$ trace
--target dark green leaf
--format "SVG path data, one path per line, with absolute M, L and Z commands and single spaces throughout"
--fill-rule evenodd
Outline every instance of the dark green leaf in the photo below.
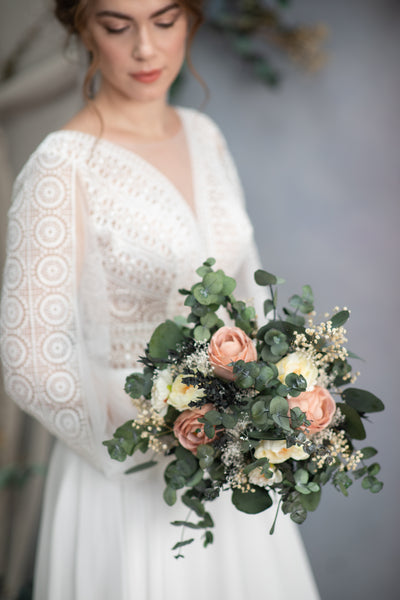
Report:
M 332 317 L 330 320 L 333 328 L 337 328 L 340 327 L 346 323 L 350 315 L 349 311 L 345 310 L 341 310 L 343 311 L 340 311 L 334 315 Z
M 361 450 L 363 457 L 364 460 L 371 458 L 377 454 L 377 450 L 375 448 L 371 447 L 366 447 Z
M 211 531 L 207 530 L 205 533 L 203 546 L 206 548 L 208 545 L 213 543 L 213 538 L 214 540 L 213 534 Z
M 164 489 L 163 496 L 164 500 L 168 506 L 171 506 L 175 504 L 177 499 L 177 495 L 176 490 L 169 486 L 168 486 Z
M 257 270 L 254 274 L 254 278 L 256 283 L 261 286 L 275 285 L 277 283 L 277 279 L 274 275 L 263 270 Z
M 175 544 L 172 548 L 172 550 L 175 550 L 182 547 L 186 546 L 190 544 L 194 541 L 194 538 L 192 538 L 187 540 L 181 541 Z
M 370 486 L 372 487 L 369 488 L 372 493 L 378 493 L 383 487 L 383 483 L 377 480 Z
M 384 410 L 384 405 L 380 399 L 379 399 L 373 394 L 365 390 L 354 388 L 348 388 L 342 392 L 342 397 L 346 403 L 352 407 L 359 412 L 367 412 L 365 413 L 378 412 Z
M 366 433 L 363 424 L 359 415 L 357 411 L 349 405 L 341 403 L 337 404 L 345 418 L 344 428 L 351 437 L 355 439 L 362 440 L 366 438 Z
M 374 463 L 368 467 L 368 474 L 371 476 L 376 476 L 380 471 L 381 466 L 377 463 Z
M 204 473 L 203 469 L 198 469 L 194 475 L 189 479 L 187 480 L 186 485 L 188 487 L 194 487 L 199 484 L 203 477 Z
M 272 500 L 267 492 L 264 488 L 254 487 L 255 492 L 243 492 L 238 489 L 234 489 L 232 495 L 232 501 L 237 509 L 248 514 L 254 514 L 259 513 L 269 508 L 272 504 Z
M 195 512 L 197 516 L 202 517 L 205 515 L 205 508 L 201 501 L 197 498 L 193 497 L 191 497 L 187 494 L 182 495 L 182 502 L 189 508 Z
M 137 465 L 125 471 L 125 474 L 131 474 L 145 470 L 154 466 L 158 464 L 158 462 L 153 460 L 149 460 L 151 461 L 144 462 Z
M 271 312 L 274 308 L 274 303 L 272 300 L 268 299 L 264 302 L 264 315 L 267 316 L 269 312 Z
M 172 320 L 167 320 L 156 328 L 149 342 L 149 352 L 152 357 L 166 359 L 170 350 L 176 349 L 177 345 L 183 342 L 184 336 L 180 328 Z
M 300 499 L 303 507 L 306 511 L 315 511 L 319 504 L 321 496 L 321 490 L 318 491 L 307 495 L 302 495 Z

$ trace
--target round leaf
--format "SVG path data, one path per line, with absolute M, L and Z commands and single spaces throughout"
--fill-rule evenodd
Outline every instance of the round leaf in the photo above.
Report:
M 254 487 L 255 492 L 243 492 L 238 489 L 234 489 L 232 495 L 232 502 L 237 509 L 248 514 L 256 514 L 262 512 L 267 509 L 272 505 L 272 500 L 267 492 L 264 488 Z
M 345 417 L 344 428 L 352 438 L 356 439 L 361 440 L 365 439 L 366 433 L 360 417 L 357 411 L 349 405 L 341 403 L 337 403 L 340 410 Z
M 166 359 L 170 350 L 174 350 L 178 344 L 184 340 L 184 336 L 180 328 L 172 320 L 167 320 L 155 329 L 149 343 L 149 352 L 152 357 Z
M 254 274 L 254 278 L 256 283 L 261 286 L 275 285 L 277 283 L 277 279 L 274 275 L 263 270 L 257 270 Z
M 381 400 L 371 393 L 365 390 L 360 389 L 356 388 L 348 388 L 343 392 L 342 396 L 346 403 L 352 407 L 359 412 L 378 412 L 384 410 L 384 405 Z

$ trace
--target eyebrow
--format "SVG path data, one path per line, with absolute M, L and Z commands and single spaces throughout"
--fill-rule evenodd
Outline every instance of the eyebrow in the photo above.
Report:
M 125 14 L 110 10 L 104 10 L 97 13 L 96 14 L 97 17 L 112 17 L 131 21 L 134 19 L 130 16 Z M 150 15 L 152 19 L 160 16 L 172 10 L 180 7 L 179 3 L 175 2 L 175 3 L 170 4 Z

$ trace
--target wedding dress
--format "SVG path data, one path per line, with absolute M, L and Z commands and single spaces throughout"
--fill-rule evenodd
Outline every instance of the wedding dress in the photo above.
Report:
M 141 366 L 136 362 L 155 327 L 162 321 L 184 312 L 183 299 L 176 291 L 196 281 L 195 269 L 209 256 L 217 258 L 217 266 L 238 279 L 237 298 L 253 299 L 261 316 L 262 292 L 251 279 L 259 263 L 235 168 L 221 133 L 211 119 L 192 109 L 177 108 L 182 124 L 180 134 L 157 145 L 128 148 L 81 132 L 62 130 L 49 134 L 31 157 L 15 182 L 13 203 L 10 209 L 1 317 L 1 340 L 6 389 L 9 396 L 57 437 L 48 471 L 35 574 L 35 600 L 205 600 L 284 599 L 315 600 L 318 594 L 296 526 L 281 514 L 274 536 L 268 534 L 274 511 L 251 516 L 240 513 L 231 504 L 229 492 L 208 506 L 215 521 L 215 543 L 205 550 L 199 541 L 186 548 L 184 559 L 175 559 L 171 548 L 181 535 L 169 522 L 187 517 L 183 505 L 167 507 L 162 499 L 164 458 L 155 468 L 128 476 L 123 473 L 133 463 L 146 460 L 142 454 L 122 464 L 111 460 L 101 441 L 109 439 L 117 426 L 134 416 L 134 410 L 123 388 L 126 375 Z M 171 165 L 164 165 L 171 144 Z

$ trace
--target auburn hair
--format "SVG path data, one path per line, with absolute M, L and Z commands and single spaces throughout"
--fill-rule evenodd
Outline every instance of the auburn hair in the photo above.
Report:
M 91 0 L 55 0 L 55 5 L 54 12 L 57 19 L 66 29 L 69 35 L 76 35 L 80 36 L 85 30 L 87 23 Z M 204 0 L 178 0 L 180 5 L 186 10 L 189 18 L 189 25 L 188 42 L 186 56 L 186 60 L 190 70 L 202 86 L 208 97 L 208 88 L 193 66 L 190 54 L 191 45 L 194 37 L 198 29 L 204 20 L 204 15 L 203 8 Z M 83 90 L 86 100 L 90 100 L 92 93 L 92 82 L 95 74 L 98 68 L 98 62 L 95 51 L 89 53 L 89 66 L 84 81 Z

